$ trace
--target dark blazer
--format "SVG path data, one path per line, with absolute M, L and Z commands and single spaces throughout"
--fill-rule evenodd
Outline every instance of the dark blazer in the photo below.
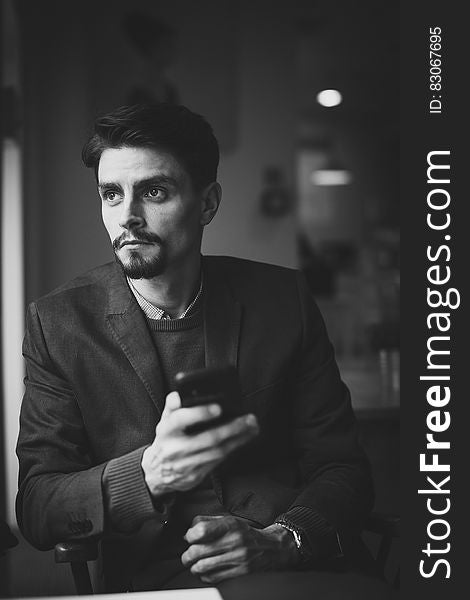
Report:
M 21 428 L 17 450 L 20 462 L 20 485 L 17 501 L 17 518 L 23 534 L 36 547 L 47 550 L 60 540 L 97 536 L 119 540 L 122 563 L 144 561 L 145 549 L 155 543 L 165 520 L 148 512 L 125 533 L 113 531 L 106 516 L 102 477 L 108 461 L 138 453 L 152 442 L 165 399 L 158 358 L 143 314 L 133 296 L 119 267 L 112 262 L 88 273 L 29 305 L 23 353 L 27 363 L 26 388 L 21 414 Z M 312 508 L 338 532 L 358 532 L 372 505 L 372 489 L 368 464 L 358 443 L 348 389 L 342 384 L 322 319 L 301 275 L 297 271 L 233 258 L 203 257 L 204 279 L 204 331 L 207 366 L 234 364 L 239 370 L 245 409 L 258 415 L 260 436 L 217 469 L 213 479 L 217 494 L 226 509 L 263 527 L 272 523 L 278 515 L 296 506 Z

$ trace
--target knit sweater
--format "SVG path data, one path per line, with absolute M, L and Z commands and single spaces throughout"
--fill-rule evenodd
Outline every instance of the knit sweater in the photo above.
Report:
M 146 319 L 160 360 L 160 365 L 165 387 L 165 394 L 173 389 L 174 376 L 180 371 L 187 371 L 204 367 L 205 357 L 202 310 L 199 310 L 190 316 L 179 319 Z

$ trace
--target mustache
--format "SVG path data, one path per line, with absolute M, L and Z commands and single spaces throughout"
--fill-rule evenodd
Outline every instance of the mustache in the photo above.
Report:
M 125 242 L 131 241 L 140 241 L 144 242 L 155 243 L 163 245 L 163 241 L 157 234 L 151 233 L 144 231 L 136 231 L 131 234 L 124 232 L 112 241 L 113 250 L 117 251 Z

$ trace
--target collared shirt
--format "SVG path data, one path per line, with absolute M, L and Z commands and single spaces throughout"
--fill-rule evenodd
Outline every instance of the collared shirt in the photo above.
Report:
M 139 293 L 139 292 L 134 286 L 130 278 L 126 278 L 131 290 L 135 297 L 140 307 L 143 311 L 147 318 L 156 320 L 167 319 L 172 319 L 172 317 L 164 310 L 151 303 Z M 182 314 L 176 318 L 181 319 L 188 315 L 201 298 L 203 290 L 203 275 L 201 271 L 201 277 L 200 286 L 196 296 Z

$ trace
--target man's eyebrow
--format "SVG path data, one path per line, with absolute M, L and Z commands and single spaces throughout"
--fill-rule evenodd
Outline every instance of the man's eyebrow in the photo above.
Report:
M 135 182 L 133 187 L 138 189 L 150 185 L 158 185 L 163 184 L 170 185 L 176 188 L 178 181 L 174 178 L 169 176 L 163 175 L 155 175 Z M 111 188 L 117 188 L 121 189 L 120 185 L 114 182 L 98 182 L 98 189 L 101 190 Z
M 154 176 L 140 180 L 134 184 L 134 188 L 139 188 L 154 184 L 163 184 L 170 185 L 175 187 L 178 183 L 176 179 L 170 176 L 162 175 L 156 175 Z
M 120 190 L 121 186 L 119 184 L 112 182 L 99 182 L 98 185 L 98 189 L 100 190 L 110 188 L 119 188 Z

